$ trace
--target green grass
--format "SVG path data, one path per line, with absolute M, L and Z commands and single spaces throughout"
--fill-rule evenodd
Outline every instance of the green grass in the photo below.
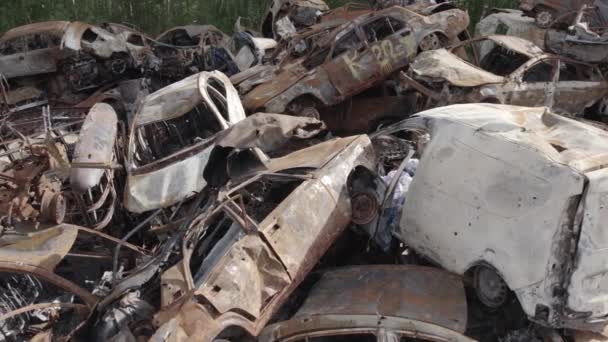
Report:
M 107 21 L 131 23 L 154 35 L 161 32 L 166 28 L 191 23 L 212 24 L 230 33 L 237 17 L 241 16 L 257 23 L 263 14 L 268 4 L 268 0 L 0 0 L 0 33 L 13 27 L 29 23 L 48 20 L 76 20 L 94 23 Z M 458 0 L 460 4 L 469 10 L 473 22 L 477 21 L 484 7 L 517 7 L 518 0 Z M 336 7 L 350 1 L 342 0 L 328 0 L 330 7 Z

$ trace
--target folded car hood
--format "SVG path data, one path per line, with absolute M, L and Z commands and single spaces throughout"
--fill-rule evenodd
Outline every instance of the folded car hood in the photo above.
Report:
M 502 83 L 504 78 L 485 71 L 472 65 L 444 49 L 427 51 L 420 54 L 412 63 L 411 68 L 416 75 L 433 79 L 442 79 L 455 86 L 468 87 L 474 87 L 494 83 Z

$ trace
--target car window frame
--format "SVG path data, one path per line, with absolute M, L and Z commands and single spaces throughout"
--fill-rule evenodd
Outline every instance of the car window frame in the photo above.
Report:
M 504 79 L 509 80 L 516 81 L 520 83 L 532 84 L 537 83 L 549 83 L 552 81 L 540 82 L 528 82 L 524 81 L 524 76 L 526 72 L 536 65 L 545 62 L 551 62 L 553 69 L 552 79 L 554 79 L 555 74 L 556 70 L 556 62 L 559 58 L 555 56 L 542 55 L 537 57 L 531 58 L 529 61 L 522 65 L 508 76 Z

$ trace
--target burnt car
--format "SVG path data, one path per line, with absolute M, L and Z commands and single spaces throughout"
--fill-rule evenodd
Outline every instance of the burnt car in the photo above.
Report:
M 462 341 L 472 342 L 473 340 L 463 335 L 467 320 L 467 305 L 462 278 L 438 269 L 411 265 L 367 265 L 341 268 L 325 272 L 309 293 L 304 303 L 289 320 L 275 323 L 264 329 L 259 338 L 260 342 L 299 341 L 354 341 L 365 342 L 388 341 Z
M 290 35 L 304 28 L 315 24 L 323 13 L 329 10 L 328 5 L 322 0 L 273 0 L 262 20 L 261 32 L 263 37 L 278 40 L 287 38 Z
M 451 9 L 427 16 L 423 16 L 403 7 L 394 7 L 360 16 L 356 19 L 337 28 L 314 45 L 307 54 L 292 65 L 284 66 L 273 75 L 271 80 L 254 88 L 243 97 L 243 106 L 250 112 L 263 111 L 319 117 L 319 109 L 339 104 L 347 99 L 379 84 L 406 66 L 419 51 L 437 48 L 458 40 L 457 36 L 468 27 L 469 19 L 467 13 L 458 9 Z
M 596 4 L 601 7 L 605 7 L 605 1 L 601 0 L 521 0 L 519 6 L 525 15 L 533 17 L 540 28 L 548 28 L 552 26 L 559 26 L 570 25 L 580 8 L 586 5 L 592 5 Z M 599 21 L 603 21 L 598 16 Z
M 551 30 L 547 31 L 545 38 L 545 46 L 548 51 L 589 63 L 604 63 L 608 62 L 608 54 L 606 46 L 608 45 L 608 35 L 606 31 L 607 26 L 605 22 L 603 26 L 594 26 L 594 19 L 593 12 L 601 10 L 605 13 L 604 17 L 608 19 L 608 2 L 600 9 L 583 6 L 578 13 L 573 24 L 567 31 Z
M 161 310 L 156 314 L 155 323 L 159 326 L 151 340 L 157 341 L 196 339 L 200 341 L 213 341 L 239 330 L 250 336 L 257 336 L 351 221 L 351 209 L 348 189 L 352 170 L 359 168 L 371 168 L 375 164 L 370 140 L 365 136 L 354 136 L 347 138 L 335 139 L 271 159 L 258 171 L 230 181 L 220 188 L 217 200 L 191 226 L 186 236 L 183 253 L 184 258 L 161 275 Z M 307 122 L 315 119 L 286 117 Z M 307 211 L 300 210 L 305 204 Z
M 127 180 L 123 204 L 128 211 L 139 213 L 174 205 L 194 195 L 205 187 L 206 183 L 202 174 L 214 145 L 214 138 L 216 134 L 246 117 L 236 90 L 226 76 L 217 70 L 193 75 L 145 97 L 130 122 L 128 147 L 126 157 Z
M 529 41 L 520 38 L 507 36 L 489 36 L 476 38 L 447 49 L 443 49 L 421 53 L 411 64 L 411 76 L 401 75 L 405 86 L 420 92 L 429 102 L 421 106 L 484 102 L 528 106 L 550 106 L 558 112 L 566 114 L 581 115 L 588 113 L 599 114 L 604 110 L 603 99 L 608 93 L 608 84 L 598 67 L 555 55 L 545 53 Z M 457 54 L 458 50 L 469 47 L 473 48 L 470 54 L 460 58 Z
M 160 34 L 152 44 L 156 56 L 161 60 L 160 71 L 161 76 L 176 80 L 180 79 L 198 72 L 217 70 L 229 75 L 239 72 L 229 48 L 230 37 L 212 25 L 186 25 L 172 28 Z
M 52 83 L 44 88 L 57 97 L 61 97 L 65 91 L 80 92 L 99 87 L 117 79 L 132 71 L 137 73 L 148 55 L 140 51 L 137 47 L 125 40 L 99 27 L 80 22 L 55 21 L 38 23 L 18 27 L 8 31 L 0 39 L 0 73 L 7 79 L 19 78 L 18 86 L 36 85 L 44 80 L 35 77 L 41 75 L 55 76 Z
M 377 237 L 385 235 L 395 237 L 409 249 L 449 271 L 468 277 L 480 303 L 492 312 L 521 310 L 537 326 L 555 329 L 591 331 L 605 334 L 608 305 L 606 297 L 604 250 L 605 237 L 603 224 L 606 169 L 605 165 L 608 134 L 604 125 L 594 125 L 555 114 L 545 107 L 532 108 L 492 104 L 464 104 L 432 109 L 379 132 L 372 138 L 405 140 L 413 146 L 420 161 L 412 177 L 404 172 L 405 158 L 390 169 L 389 184 L 394 184 L 405 178 L 409 180 L 397 199 L 389 190 L 384 198 L 397 205 L 398 211 L 381 211 L 380 216 L 390 218 L 370 229 Z

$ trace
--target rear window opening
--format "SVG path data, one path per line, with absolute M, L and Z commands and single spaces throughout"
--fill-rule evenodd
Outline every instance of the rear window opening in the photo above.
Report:
M 200 40 L 200 37 L 196 37 L 190 36 L 186 30 L 182 29 L 176 29 L 176 30 L 169 32 L 159 39 L 162 43 L 178 46 L 186 47 L 199 45 L 198 44 Z
M 83 41 L 91 43 L 95 41 L 98 37 L 98 33 L 97 35 L 93 30 L 89 28 L 83 33 L 82 38 Z
M 481 40 L 468 43 L 457 49 L 454 52 L 471 64 L 493 74 L 504 77 L 509 75 L 531 59 L 526 56 L 498 45 L 490 40 Z
M 141 35 L 135 34 L 130 34 L 127 40 L 128 43 L 138 46 L 142 46 L 141 47 L 145 46 L 144 40 Z
M 496 46 L 482 59 L 479 66 L 483 69 L 496 75 L 503 76 L 508 76 L 524 64 L 530 59 L 526 56 L 499 46 Z

